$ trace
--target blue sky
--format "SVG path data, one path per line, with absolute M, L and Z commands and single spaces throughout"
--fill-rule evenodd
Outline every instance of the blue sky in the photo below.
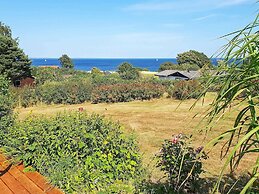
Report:
M 200 51 L 210 56 L 216 52 L 226 41 L 217 38 L 222 35 L 240 28 L 253 20 L 258 11 L 258 5 L 255 0 L 43 0 L 0 0 L 0 20 L 11 27 L 14 37 L 19 37 L 20 41 L 20 47 L 24 49 L 25 53 L 32 58 L 58 57 L 65 53 L 74 58 L 170 58 L 175 57 L 179 53 L 192 49 Z

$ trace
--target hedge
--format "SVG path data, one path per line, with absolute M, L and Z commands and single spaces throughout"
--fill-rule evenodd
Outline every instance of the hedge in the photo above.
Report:
M 102 191 L 111 190 L 116 187 L 119 190 L 137 190 L 139 184 L 143 178 L 143 169 L 141 163 L 141 159 L 135 139 L 131 136 L 127 136 L 122 133 L 122 128 L 119 124 L 109 121 L 98 115 L 88 115 L 82 112 L 67 113 L 59 114 L 52 118 L 47 118 L 34 116 L 30 117 L 23 121 L 16 121 L 15 125 L 5 134 L 0 134 L 3 141 L 3 147 L 7 156 L 14 158 L 18 161 L 22 161 L 26 167 L 31 166 L 49 179 L 54 184 L 68 193 L 78 192 L 79 193 L 88 193 L 94 191 Z
M 160 85 L 155 84 L 143 83 L 131 83 L 127 84 L 123 84 L 105 85 L 99 86 L 94 89 L 92 93 L 92 103 L 100 103 L 104 102 L 108 103 L 123 102 L 127 102 L 135 100 L 149 100 L 153 98 L 159 98 L 163 95 L 164 91 L 164 87 Z

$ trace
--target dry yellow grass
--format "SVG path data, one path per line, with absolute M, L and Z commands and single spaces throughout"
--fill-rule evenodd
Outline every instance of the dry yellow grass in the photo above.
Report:
M 27 108 L 19 108 L 15 109 L 21 119 L 22 119 L 31 114 L 39 115 L 38 114 L 49 116 L 59 112 L 71 110 L 78 110 L 79 107 L 83 107 L 85 111 L 101 114 L 115 121 L 118 121 L 125 126 L 125 131 L 128 133 L 133 131 L 136 135 L 139 143 L 140 149 L 143 154 L 144 162 L 146 165 L 150 164 L 150 168 L 154 170 L 153 175 L 153 179 L 157 179 L 161 177 L 161 173 L 156 169 L 154 167 L 154 161 L 150 162 L 154 156 L 159 150 L 163 140 L 172 138 L 172 135 L 180 133 L 188 134 L 193 134 L 193 142 L 194 146 L 205 145 L 209 140 L 218 135 L 223 131 L 231 127 L 235 116 L 235 113 L 228 114 L 228 116 L 210 130 L 207 135 L 199 132 L 200 129 L 204 129 L 206 125 L 205 121 L 201 121 L 205 111 L 209 108 L 209 105 L 212 101 L 212 94 L 211 94 L 205 98 L 204 105 L 200 101 L 192 111 L 188 110 L 195 101 L 196 100 L 189 100 L 182 102 L 176 100 L 163 98 L 149 101 L 141 101 L 124 103 L 108 104 L 96 104 L 86 103 L 78 105 L 43 105 Z M 216 147 L 210 153 L 210 157 L 205 163 L 205 167 L 207 171 L 212 174 L 218 174 L 223 164 L 219 157 L 220 151 L 220 147 Z M 241 166 L 242 170 L 249 166 L 249 157 Z M 197 116 L 193 118 L 196 114 Z

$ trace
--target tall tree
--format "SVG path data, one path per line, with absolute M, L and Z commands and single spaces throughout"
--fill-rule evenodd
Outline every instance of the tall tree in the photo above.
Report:
M 12 37 L 12 33 L 10 27 L 0 22 L 0 75 L 4 75 L 8 78 L 10 78 L 13 82 L 17 79 L 28 76 L 31 76 L 31 62 L 28 57 L 23 51 L 23 50 L 19 48 L 18 39 L 13 39 Z
M 74 65 L 72 60 L 67 54 L 63 54 L 59 59 L 60 62 L 62 67 L 65 68 L 74 68 Z
M 137 79 L 140 77 L 138 70 L 132 66 L 133 65 L 127 62 L 125 62 L 121 64 L 118 68 L 118 72 L 121 78 L 124 79 L 132 80 Z
M 211 66 L 211 62 L 209 58 L 203 53 L 194 50 L 190 50 L 190 51 L 182 53 L 177 55 L 177 61 L 179 65 L 184 64 L 188 64 L 197 65 L 201 68 L 205 65 Z

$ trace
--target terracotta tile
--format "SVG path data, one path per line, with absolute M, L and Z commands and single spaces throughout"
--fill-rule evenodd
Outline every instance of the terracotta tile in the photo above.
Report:
M 48 183 L 46 178 L 39 173 L 37 172 L 24 172 L 24 166 L 22 165 L 15 166 L 9 165 L 6 161 L 6 159 L 3 154 L 0 153 L 0 174 L 5 173 L 0 176 L 0 194 L 45 194 L 43 193 L 52 194 L 63 194 L 63 192 L 55 187 L 52 186 Z
M 0 193 L 7 194 L 13 194 L 13 192 L 6 186 L 4 182 L 0 179 Z
M 22 184 L 18 181 L 8 172 L 6 173 L 5 174 L 1 176 L 1 180 L 3 181 L 14 194 L 29 194 L 29 192 L 24 188 Z
M 10 169 L 9 172 L 12 176 L 16 178 L 16 180 L 18 180 L 23 186 L 24 187 L 31 193 L 34 194 L 34 193 L 37 194 L 44 194 L 44 193 L 33 181 L 28 178 L 25 174 L 15 167 L 15 168 Z

